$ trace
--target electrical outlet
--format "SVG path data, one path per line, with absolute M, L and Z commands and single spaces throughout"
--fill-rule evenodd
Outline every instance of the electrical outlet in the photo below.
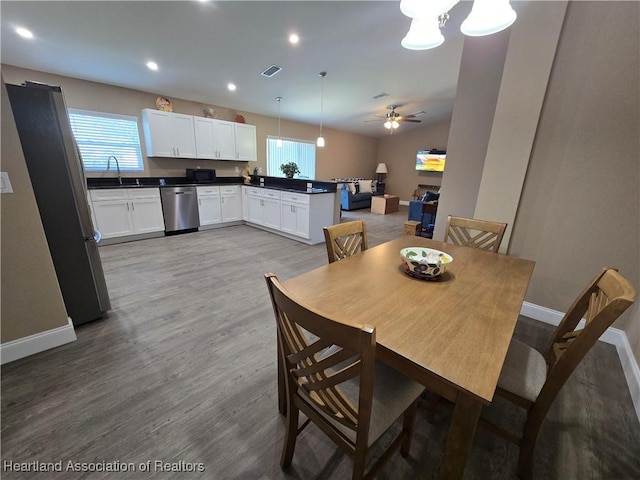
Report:
M 237 166 L 235 166 L 235 170 L 234 168 L 235 173 L 240 173 L 240 168 Z
M 262 174 L 263 169 L 261 168 L 263 167 L 259 167 L 258 169 L 258 173 L 261 174 Z

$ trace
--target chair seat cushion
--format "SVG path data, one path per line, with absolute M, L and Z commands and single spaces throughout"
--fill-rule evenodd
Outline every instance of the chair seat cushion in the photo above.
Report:
M 547 374 L 547 365 L 543 355 L 533 348 L 515 339 L 512 339 L 498 383 L 499 387 L 528 400 L 534 403 L 538 396 L 546 380 Z
M 394 369 L 377 361 L 375 369 L 372 409 L 369 431 L 368 445 L 370 446 L 387 431 L 404 412 L 425 390 L 424 386 L 406 377 Z M 341 391 L 354 406 L 358 407 L 359 376 L 339 385 Z M 320 414 L 327 419 L 355 443 L 355 432 L 347 428 L 338 422 L 334 421 L 322 411 L 317 409 Z

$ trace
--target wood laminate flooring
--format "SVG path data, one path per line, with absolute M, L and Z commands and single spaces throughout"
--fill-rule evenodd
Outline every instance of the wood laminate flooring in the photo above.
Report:
M 314 426 L 310 426 L 299 436 L 292 467 L 284 473 L 279 466 L 285 420 L 277 413 L 275 321 L 262 274 L 272 271 L 284 280 L 326 263 L 325 245 L 309 246 L 244 225 L 102 247 L 100 248 L 113 307 L 108 318 L 78 327 L 78 341 L 2 366 L 2 479 L 106 478 L 111 479 L 350 479 L 351 461 Z M 542 479 L 640 479 L 640 430 L 615 347 L 600 342 L 585 358 L 556 401 L 542 429 L 535 456 L 535 477 Z M 420 408 L 410 458 L 404 459 L 397 453 L 379 475 L 380 479 L 437 479 L 451 410 L 440 407 L 434 424 L 429 424 Z M 484 431 L 479 431 L 464 476 L 470 479 L 515 479 L 518 448 Z M 363 217 L 367 221 L 370 247 L 400 235 L 408 210 L 403 206 L 397 214 L 375 215 L 366 210 L 343 213 L 342 221 Z M 9 472 L 6 462 L 37 462 L 61 462 L 66 471 L 70 462 L 106 467 L 132 463 L 128 472 Z M 550 327 L 521 316 L 515 336 L 541 349 L 551 332 Z M 498 401 L 490 408 L 509 425 L 520 425 L 525 415 L 515 407 Z M 162 471 L 155 462 L 174 463 L 165 467 L 183 471 Z M 200 466 L 204 471 L 187 471 Z M 150 471 L 142 471 L 149 461 Z

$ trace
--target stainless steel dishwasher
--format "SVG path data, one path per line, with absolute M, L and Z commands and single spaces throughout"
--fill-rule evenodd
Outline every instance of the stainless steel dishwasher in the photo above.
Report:
M 197 194 L 196 187 L 187 186 L 187 187 L 160 187 L 165 229 L 165 233 L 175 233 L 185 231 L 192 231 L 199 227 L 199 215 L 197 201 Z

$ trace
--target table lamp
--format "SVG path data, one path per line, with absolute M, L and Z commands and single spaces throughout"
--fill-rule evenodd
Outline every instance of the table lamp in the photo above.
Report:
M 387 167 L 385 163 L 379 163 L 377 166 L 375 173 L 377 174 L 377 181 L 379 182 L 383 182 L 384 178 L 384 174 L 388 173 Z

